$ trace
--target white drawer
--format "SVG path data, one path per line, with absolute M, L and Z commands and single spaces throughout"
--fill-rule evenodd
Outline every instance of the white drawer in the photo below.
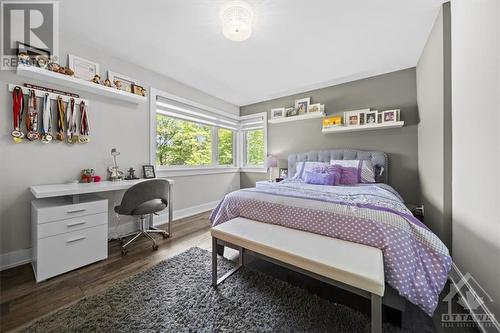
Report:
M 107 258 L 107 225 L 101 225 L 97 226 L 41 239 L 38 242 L 37 261 L 36 266 L 37 270 L 36 274 L 37 282 L 86 265 L 103 259 Z
M 97 226 L 100 225 L 107 225 L 107 213 L 101 213 L 99 214 L 89 215 L 62 220 L 46 223 L 40 224 L 37 226 L 38 230 L 38 239 L 70 232 Z
M 52 199 L 45 200 L 44 198 L 40 200 L 34 200 L 33 203 L 35 209 L 33 210 L 36 215 L 35 218 L 36 223 L 40 224 L 55 221 L 95 214 L 104 213 L 108 211 L 108 203 L 105 199 L 82 202 L 77 204 L 73 204 L 66 202 L 59 202 L 60 199 L 56 200 Z

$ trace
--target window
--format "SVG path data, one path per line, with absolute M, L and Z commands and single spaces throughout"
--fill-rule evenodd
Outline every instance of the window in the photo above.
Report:
M 217 141 L 218 147 L 217 146 L 218 165 L 233 165 L 234 155 L 234 131 L 228 129 L 222 128 L 217 128 Z
M 242 132 L 242 154 L 243 152 L 242 161 L 242 167 L 252 169 L 264 169 L 264 160 L 267 153 L 267 114 L 265 113 L 254 114 L 240 117 L 240 125 Z
M 245 165 L 259 166 L 264 164 L 264 134 L 263 129 L 255 129 L 253 130 L 249 130 L 245 132 L 246 152 L 246 158 Z

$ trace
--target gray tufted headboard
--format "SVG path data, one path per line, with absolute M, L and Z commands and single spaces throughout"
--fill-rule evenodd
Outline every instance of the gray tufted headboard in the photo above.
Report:
M 383 152 L 373 151 L 367 151 L 347 149 L 335 149 L 331 150 L 313 151 L 302 153 L 292 154 L 288 156 L 288 174 L 292 178 L 296 171 L 296 163 L 303 161 L 328 162 L 331 160 L 370 160 L 375 168 L 376 180 L 378 182 L 388 183 L 388 170 L 389 172 L 388 158 L 387 154 Z

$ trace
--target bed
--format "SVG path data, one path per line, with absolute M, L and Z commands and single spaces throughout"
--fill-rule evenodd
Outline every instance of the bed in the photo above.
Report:
M 239 190 L 228 194 L 213 211 L 210 218 L 214 226 L 241 217 L 256 221 L 299 230 L 375 247 L 383 252 L 385 281 L 401 296 L 420 307 L 424 312 L 431 316 L 437 305 L 439 295 L 445 285 L 451 265 L 451 258 L 447 249 L 440 239 L 410 213 L 401 197 L 388 183 L 389 164 L 387 154 L 380 152 L 341 149 L 337 150 L 316 151 L 290 155 L 288 159 L 289 175 L 294 175 L 299 162 L 309 161 L 318 162 L 328 162 L 332 160 L 370 160 L 374 167 L 377 183 L 342 186 L 312 185 L 292 179 L 262 187 Z

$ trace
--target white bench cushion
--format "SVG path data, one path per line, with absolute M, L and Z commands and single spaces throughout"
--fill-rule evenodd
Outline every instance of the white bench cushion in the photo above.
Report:
M 239 217 L 216 226 L 211 229 L 212 236 L 222 240 L 272 258 L 317 274 L 375 294 L 380 296 L 384 296 L 384 275 L 383 256 L 381 250 L 376 248 L 320 235 Z

